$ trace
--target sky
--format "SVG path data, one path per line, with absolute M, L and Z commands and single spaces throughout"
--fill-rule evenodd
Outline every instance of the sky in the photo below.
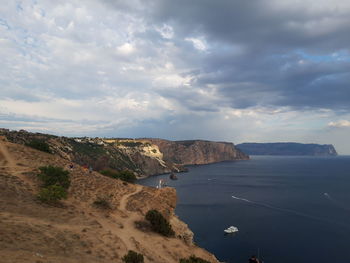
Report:
M 52 1 L 48 0 L 2 1 L 0 8 L 0 127 L 69 136 L 152 137 L 176 140 L 189 139 L 202 139 L 235 142 L 291 142 L 333 144 L 340 154 L 350 154 L 350 2 L 343 0 L 282 0 L 121 0 Z

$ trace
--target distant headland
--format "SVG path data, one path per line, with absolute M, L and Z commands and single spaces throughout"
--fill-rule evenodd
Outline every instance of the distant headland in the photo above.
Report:
M 325 145 L 317 144 L 306 144 L 291 142 L 278 142 L 276 143 L 247 143 L 237 144 L 236 147 L 246 154 L 251 155 L 268 155 L 299 156 L 336 156 L 338 155 L 333 145 L 329 144 L 323 144 Z

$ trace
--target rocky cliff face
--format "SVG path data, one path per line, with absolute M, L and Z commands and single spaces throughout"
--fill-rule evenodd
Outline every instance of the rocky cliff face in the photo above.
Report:
M 60 156 L 70 161 L 83 165 L 91 166 L 94 170 L 99 171 L 107 168 L 117 170 L 128 170 L 132 171 L 140 177 L 166 173 L 186 171 L 184 165 L 197 164 L 205 164 L 224 161 L 248 159 L 249 157 L 237 149 L 232 143 L 218 142 L 213 142 L 200 140 L 186 141 L 171 141 L 159 139 L 141 139 L 91 138 L 87 137 L 79 138 L 70 138 L 38 133 L 32 133 L 24 131 L 11 131 L 4 129 L 0 129 L 0 135 L 4 136 L 11 142 L 23 144 L 27 144 L 35 140 L 39 140 L 48 144 L 51 152 Z
M 233 143 L 221 142 L 216 142 L 200 140 L 176 141 L 171 141 L 159 139 L 151 139 L 150 141 L 158 146 L 163 155 L 164 160 L 170 161 L 179 164 L 183 165 L 202 164 L 206 164 L 225 161 L 240 160 L 244 160 L 249 159 L 249 156 L 237 149 L 235 147 Z
M 327 145 L 313 144 L 289 143 L 243 143 L 237 145 L 237 148 L 250 155 L 288 155 L 321 156 L 336 156 L 337 153 L 333 145 L 325 144 Z

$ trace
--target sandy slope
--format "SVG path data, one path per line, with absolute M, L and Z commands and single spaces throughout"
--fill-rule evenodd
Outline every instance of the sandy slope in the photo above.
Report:
M 70 171 L 71 181 L 69 192 L 69 198 L 59 207 L 54 207 L 43 204 L 36 200 L 35 196 L 38 190 L 39 184 L 35 176 L 40 166 L 51 164 L 68 168 L 69 163 L 65 160 L 53 155 L 44 153 L 20 145 L 9 143 L 0 137 L 0 262 L 66 262 L 121 262 L 121 258 L 130 248 L 145 255 L 145 262 L 179 262 L 179 259 L 194 254 L 212 262 L 217 262 L 214 256 L 192 244 L 191 240 L 192 234 L 185 224 L 176 218 L 173 213 L 176 202 L 176 195 L 173 189 L 167 188 L 159 190 L 142 186 L 122 183 L 121 181 L 108 178 L 94 172 L 90 174 L 77 165 Z M 145 212 L 154 208 L 162 212 L 171 222 L 177 234 L 178 238 L 166 238 L 147 230 L 138 230 L 133 222 L 143 220 Z M 112 206 L 112 210 L 101 210 L 91 204 L 98 198 L 106 198 Z

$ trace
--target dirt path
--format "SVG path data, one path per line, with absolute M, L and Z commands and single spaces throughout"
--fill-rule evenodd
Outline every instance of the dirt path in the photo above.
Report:
M 17 166 L 15 161 L 9 153 L 5 144 L 3 140 L 1 138 L 0 140 L 0 156 L 2 157 L 1 160 L 1 166 L 6 167 L 12 168 L 16 168 Z
M 32 171 L 32 169 L 28 169 L 28 168 L 17 165 L 17 163 L 15 159 L 10 153 L 6 144 L 7 144 L 5 140 L 4 139 L 0 137 L 0 171 L 6 171 L 12 175 L 19 177 L 19 178 L 30 186 L 33 187 L 33 182 L 27 178 L 24 174 L 24 173 Z
M 136 187 L 135 191 L 134 191 L 129 194 L 124 195 L 121 199 L 120 201 L 119 208 L 119 209 L 123 211 L 127 211 L 126 207 L 127 205 L 128 199 L 132 196 L 142 191 L 142 186 L 136 185 L 134 186 Z
M 154 249 L 153 245 L 146 241 L 149 239 L 149 233 L 145 233 L 141 231 L 135 229 L 135 222 L 145 219 L 140 213 L 134 211 L 130 211 L 127 209 L 127 205 L 130 198 L 143 190 L 143 187 L 139 185 L 135 185 L 136 189 L 132 192 L 123 196 L 120 201 L 119 208 L 118 210 L 122 211 L 127 217 L 118 218 L 118 221 L 122 224 L 122 228 L 117 230 L 113 225 L 103 219 L 104 223 L 100 221 L 101 224 L 106 226 L 113 231 L 115 231 L 128 249 L 133 249 L 145 253 Z M 174 261 L 168 253 L 164 252 L 165 253 L 159 253 L 156 262 L 172 262 Z M 162 249 L 160 241 L 158 244 L 160 250 Z M 112 218 L 117 218 L 112 215 Z M 174 241 L 178 243 L 178 240 Z

